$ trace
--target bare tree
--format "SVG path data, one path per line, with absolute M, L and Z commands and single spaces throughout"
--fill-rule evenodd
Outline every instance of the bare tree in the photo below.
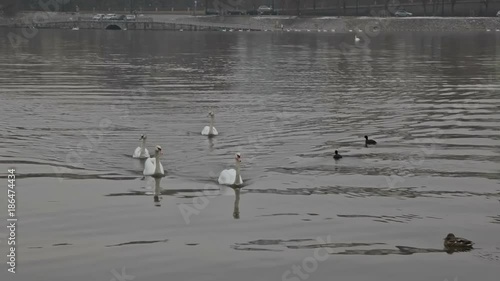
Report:
M 426 10 L 427 4 L 429 0 L 421 0 L 424 12 L 424 16 L 428 15 L 427 14 L 427 11 Z
M 438 4 L 439 4 L 439 0 L 435 0 L 433 1 L 432 10 L 432 15 L 435 16 L 436 16 L 436 12 Z
M 8 16 L 12 16 L 16 14 L 18 10 L 19 6 L 18 7 L 19 3 L 18 4 L 16 0 L 0 0 L 0 17 L 3 13 L 4 14 Z
M 456 0 L 451 0 L 451 8 L 452 16 L 454 16 L 454 9 L 456 2 Z
M 482 1 L 485 6 L 485 10 L 484 15 L 487 15 L 489 3 L 490 0 L 484 0 Z
M 358 16 L 359 2 L 359 0 L 356 0 L 356 16 Z
M 445 5 L 444 4 L 444 0 L 441 0 L 442 6 L 442 11 L 441 15 L 443 18 L 445 14 L 444 9 Z
M 384 13 L 387 17 L 389 14 L 389 2 L 392 0 L 386 0 L 384 4 Z

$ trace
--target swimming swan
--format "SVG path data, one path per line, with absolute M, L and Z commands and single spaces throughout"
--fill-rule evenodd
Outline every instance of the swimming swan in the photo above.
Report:
M 219 184 L 228 185 L 242 185 L 243 183 L 240 173 L 240 169 L 241 157 L 240 153 L 236 153 L 235 157 L 236 165 L 236 169 L 227 169 L 222 171 L 219 176 L 218 181 Z
M 141 145 L 136 148 L 133 155 L 133 158 L 149 158 L 150 156 L 149 152 L 148 151 L 145 147 L 146 146 L 146 142 L 147 136 L 143 134 L 140 138 L 139 140 L 142 140 Z
M 215 116 L 213 112 L 211 110 L 208 114 L 208 115 L 211 119 L 210 120 L 210 126 L 205 126 L 201 133 L 203 135 L 210 136 L 214 136 L 218 135 L 218 132 L 214 126 L 214 116 Z
M 151 176 L 155 177 L 160 176 L 164 176 L 164 169 L 160 161 L 160 155 L 163 154 L 161 146 L 157 145 L 155 151 L 155 157 L 153 158 L 149 158 L 145 161 L 145 165 L 143 173 L 144 176 Z

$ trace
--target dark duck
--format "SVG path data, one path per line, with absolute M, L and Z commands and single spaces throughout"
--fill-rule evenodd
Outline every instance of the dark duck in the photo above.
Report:
M 367 138 L 369 137 L 365 135 L 364 137 L 365 139 L 365 147 L 368 147 L 368 145 L 374 145 L 378 143 L 375 140 Z
M 333 153 L 335 153 L 333 157 L 335 160 L 341 159 L 342 157 L 338 152 L 336 149 L 335 152 Z

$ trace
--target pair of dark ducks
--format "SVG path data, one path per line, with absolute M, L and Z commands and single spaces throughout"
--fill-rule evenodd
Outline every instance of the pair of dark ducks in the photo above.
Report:
M 378 143 L 375 140 L 371 139 L 368 138 L 368 136 L 364 136 L 365 140 L 365 147 L 368 147 L 368 145 L 374 145 Z M 336 160 L 340 159 L 343 157 L 337 152 L 339 151 L 335 150 L 333 158 Z

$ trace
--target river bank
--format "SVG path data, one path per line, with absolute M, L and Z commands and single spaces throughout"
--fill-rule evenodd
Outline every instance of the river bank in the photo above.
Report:
M 202 16 L 159 14 L 151 14 L 139 16 L 136 22 L 113 21 L 96 23 L 91 20 L 92 14 L 79 14 L 75 15 L 59 13 L 29 13 L 21 14 L 15 19 L 4 19 L 0 22 L 0 26 L 15 27 L 22 27 L 33 26 L 37 28 L 71 28 L 77 25 L 81 28 L 102 29 L 112 24 L 120 25 L 130 30 L 136 29 L 169 30 L 208 30 L 231 29 L 259 30 L 310 31 L 349 32 L 350 30 L 368 32 L 391 31 L 483 31 L 500 29 L 500 18 L 484 17 L 416 17 L 399 18 L 395 17 L 308 17 L 286 16 Z M 149 22 L 152 24 L 133 24 L 140 22 Z M 190 25 L 193 28 L 185 28 Z

